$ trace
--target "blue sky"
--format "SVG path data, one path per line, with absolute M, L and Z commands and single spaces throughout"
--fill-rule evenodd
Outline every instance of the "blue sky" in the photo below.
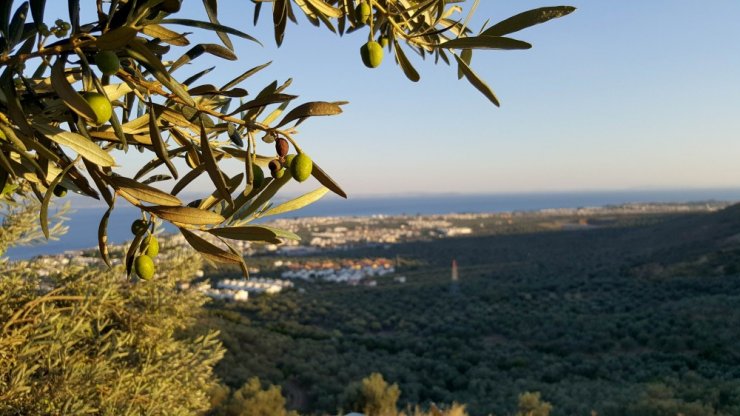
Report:
M 272 60 L 274 65 L 243 84 L 254 95 L 268 82 L 295 78 L 289 92 L 300 95 L 299 102 L 317 100 L 350 100 L 341 116 L 311 119 L 301 125 L 298 137 L 304 149 L 353 195 L 466 192 L 472 193 L 671 188 L 734 187 L 740 184 L 740 48 L 739 1 L 729 0 L 702 2 L 677 0 L 625 1 L 575 0 L 561 3 L 579 7 L 572 15 L 511 35 L 535 45 L 528 51 L 476 51 L 472 67 L 493 87 L 503 104 L 496 108 L 465 81 L 457 81 L 456 69 L 408 55 L 423 77 L 419 84 L 408 81 L 389 55 L 375 71 L 363 67 L 358 52 L 368 33 L 364 31 L 341 37 L 303 22 L 289 26 L 282 48 L 274 47 L 268 4 L 257 27 L 251 26 L 252 2 L 224 0 L 220 2 L 221 21 L 261 38 L 265 46 L 235 39 L 238 63 L 203 57 L 177 72 L 184 78 L 208 65 L 218 65 L 205 82 L 220 84 L 247 68 Z M 489 17 L 493 23 L 530 8 L 559 4 L 539 1 L 482 1 L 470 26 L 476 30 Z M 66 2 L 49 2 L 48 15 L 66 16 Z M 187 14 L 203 15 L 201 1 L 186 0 Z M 133 156 L 116 159 L 129 166 L 145 163 L 137 151 Z M 214 35 L 191 36 L 191 41 L 219 43 Z M 316 185 L 301 185 L 307 191 Z

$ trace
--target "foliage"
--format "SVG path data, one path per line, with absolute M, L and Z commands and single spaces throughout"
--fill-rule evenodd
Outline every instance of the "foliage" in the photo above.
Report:
M 348 386 L 345 400 L 347 409 L 363 412 L 366 416 L 395 416 L 397 413 L 397 402 L 400 395 L 400 390 L 397 384 L 389 385 L 380 373 L 373 373 L 365 378 L 359 383 L 354 383 Z
M 427 412 L 417 405 L 412 409 L 410 407 L 404 411 L 398 412 L 397 405 L 401 392 L 397 384 L 388 384 L 380 373 L 373 373 L 356 383 L 350 384 L 345 393 L 345 404 L 348 409 L 361 412 L 367 416 L 468 416 L 464 405 L 454 403 L 449 406 L 439 406 L 432 404 Z
M 257 376 L 248 380 L 242 387 L 231 393 L 229 397 L 223 399 L 208 413 L 214 416 L 298 416 L 297 412 L 285 410 L 286 402 L 279 386 L 270 385 L 267 389 L 263 389 L 262 384 Z
M 128 415 L 153 414 L 195 414 L 210 408 L 208 392 L 216 383 L 212 368 L 225 352 L 213 331 L 206 332 L 194 327 L 205 298 L 195 292 L 173 290 L 176 281 L 189 281 L 201 263 L 191 250 L 171 248 L 161 261 L 168 272 L 155 281 L 144 284 L 132 284 L 120 278 L 124 271 L 120 265 L 107 272 L 72 262 L 45 277 L 41 270 L 50 268 L 38 261 L 0 263 L 0 367 L 0 414 L 105 414 Z M 38 212 L 38 204 L 13 211 L 5 218 L 20 235 L 33 235 L 38 226 L 35 217 L 28 215 L 29 210 Z
M 321 197 L 322 192 L 271 209 L 269 202 L 292 177 L 286 153 L 268 150 L 275 143 L 290 143 L 297 154 L 305 153 L 296 140 L 296 126 L 309 117 L 341 114 L 343 102 L 310 102 L 293 105 L 298 96 L 286 93 L 291 81 L 270 83 L 248 100 L 242 82 L 271 63 L 258 64 L 223 85 L 200 83 L 212 68 L 200 67 L 188 78 L 177 73 L 183 66 L 207 55 L 236 61 L 232 37 L 258 42 L 254 37 L 240 30 L 219 24 L 217 0 L 203 0 L 204 20 L 179 18 L 182 0 L 169 0 L 96 2 L 94 22 L 82 22 L 80 0 L 68 0 L 68 21 L 58 19 L 51 27 L 45 23 L 45 0 L 24 1 L 12 12 L 13 1 L 5 1 L 0 8 L 0 180 L 3 193 L 9 183 L 11 194 L 33 195 L 41 202 L 40 221 L 43 233 L 48 236 L 47 214 L 49 201 L 69 189 L 84 196 L 103 199 L 110 208 L 99 224 L 100 253 L 109 264 L 106 243 L 107 220 L 118 196 L 137 207 L 148 222 L 167 221 L 179 227 L 189 243 L 209 260 L 239 265 L 247 273 L 242 256 L 228 244 L 227 239 L 274 241 L 291 237 L 279 232 L 252 233 L 239 227 L 261 216 L 297 209 Z M 498 106 L 498 101 L 492 90 L 470 68 L 473 49 L 527 49 L 532 45 L 505 35 L 573 12 L 573 7 L 547 7 L 528 11 L 474 33 L 467 25 L 470 16 L 461 19 L 461 1 L 368 0 L 370 15 L 361 22 L 355 17 L 355 0 L 276 0 L 252 2 L 255 23 L 265 3 L 271 3 L 276 44 L 282 44 L 288 20 L 295 22 L 299 10 L 309 22 L 340 34 L 367 29 L 369 41 L 377 38 L 386 44 L 407 77 L 416 82 L 420 76 L 403 50 L 450 64 L 453 57 L 460 74 Z M 134 147 L 152 157 L 132 178 L 120 176 L 116 158 Z M 188 203 L 178 197 L 197 176 L 208 175 L 214 191 Z M 346 193 L 314 162 L 310 168 L 292 170 L 302 181 L 308 173 L 333 192 L 346 198 Z M 190 44 L 189 33 L 178 31 L 184 25 L 188 30 L 216 32 L 222 44 Z M 244 164 L 243 172 L 229 174 L 224 165 L 234 158 Z M 130 274 L 132 258 L 143 238 L 138 234 L 125 261 Z M 264 174 L 253 167 L 272 167 L 272 178 L 260 179 Z M 170 179 L 178 181 L 168 193 L 161 182 Z M 175 162 L 184 161 L 188 172 L 178 171 Z M 229 228 L 228 237 L 220 237 L 217 231 Z M 263 141 L 257 154 L 258 138 Z M 215 245 L 202 237 L 217 240 Z M 240 14 L 246 6 L 238 4 Z
M 29 227 L 28 224 L 38 219 L 38 213 L 39 209 L 38 204 L 33 204 L 32 200 L 26 198 L 18 197 L 16 201 L 4 201 L 0 200 L 0 217 L 2 220 L 0 238 L 0 261 L 5 252 L 12 246 L 25 246 L 40 243 L 44 241 L 44 235 L 38 227 Z M 50 228 L 50 236 L 54 238 L 65 233 L 67 228 L 62 221 L 64 215 L 70 206 L 66 205 L 54 215 L 55 220 Z
M 740 256 L 740 205 L 715 213 L 653 217 L 647 222 L 629 220 L 636 225 L 573 231 L 527 233 L 523 224 L 509 226 L 512 234 L 438 240 L 323 254 L 336 257 L 399 257 L 415 261 L 418 267 L 398 269 L 408 280 L 403 285 L 379 278 L 377 288 L 311 283 L 276 297 L 253 298 L 245 305 L 213 305 L 205 324 L 219 329 L 228 352 L 215 371 L 229 386 L 240 386 L 246 373 L 269 382 L 302 390 L 308 399 L 301 412 L 318 414 L 332 412 L 341 405 L 347 385 L 377 371 L 403 391 L 398 405 L 464 402 L 471 414 L 515 415 L 518 396 L 522 391 L 539 391 L 554 408 L 551 415 L 588 415 L 593 409 L 601 416 L 672 414 L 698 409 L 713 409 L 714 414 L 725 416 L 740 414 L 740 363 L 737 346 L 740 324 L 740 274 L 714 274 L 712 261 L 699 270 L 700 260 L 719 252 L 735 263 Z M 636 277 L 632 269 L 652 262 L 670 270 L 672 264 L 697 259 L 690 275 Z M 450 259 L 457 259 L 460 274 L 459 291 L 450 290 Z M 541 231 L 536 220 L 528 228 Z
M 728 416 L 740 413 L 740 388 L 737 383 L 719 382 L 709 382 L 692 371 L 679 378 L 667 378 L 662 382 L 650 383 L 629 408 L 629 414 L 637 416 L 671 416 L 680 414 L 686 416 Z
M 539 392 L 525 392 L 519 396 L 517 416 L 549 416 L 553 406 L 548 402 L 542 401 Z

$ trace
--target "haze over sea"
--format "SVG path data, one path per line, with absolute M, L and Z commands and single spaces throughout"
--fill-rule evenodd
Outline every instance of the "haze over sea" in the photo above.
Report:
M 551 208 L 597 207 L 630 203 L 674 203 L 708 201 L 712 200 L 733 202 L 740 201 L 740 188 L 726 189 L 594 191 L 574 192 L 498 194 L 455 194 L 372 197 L 354 197 L 344 200 L 332 195 L 298 211 L 273 218 L 340 216 L 411 215 L 524 211 L 533 211 Z M 7 253 L 10 259 L 26 259 L 41 255 L 60 253 L 67 250 L 76 250 L 97 247 L 97 231 L 100 219 L 105 211 L 103 207 L 74 208 L 67 216 L 71 232 L 62 236 L 59 240 L 36 246 L 12 248 Z M 108 231 L 109 242 L 116 244 L 125 242 L 131 238 L 130 223 L 140 216 L 140 210 L 126 206 L 114 210 L 109 222 Z M 175 231 L 174 227 L 168 225 L 164 230 Z

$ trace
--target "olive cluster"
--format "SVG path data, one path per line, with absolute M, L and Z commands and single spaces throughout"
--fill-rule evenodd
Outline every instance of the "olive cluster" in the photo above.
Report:
M 159 254 L 159 244 L 156 236 L 149 233 L 142 241 L 137 250 L 138 255 L 134 259 L 134 270 L 136 274 L 140 279 L 148 281 L 152 279 L 156 270 L 153 258 Z M 149 223 L 142 219 L 138 219 L 132 223 L 131 230 L 134 235 L 141 235 L 149 232 Z
M 275 143 L 277 158 L 270 161 L 268 165 L 272 177 L 276 179 L 282 178 L 286 172 L 290 174 L 292 178 L 299 182 L 303 182 L 309 178 L 313 169 L 313 164 L 312 160 L 307 154 L 300 152 L 297 154 L 288 154 L 289 148 L 289 143 L 285 138 L 279 137 L 275 139 Z

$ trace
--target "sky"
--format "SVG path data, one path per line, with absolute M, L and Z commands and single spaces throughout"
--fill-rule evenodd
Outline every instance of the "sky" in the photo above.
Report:
M 562 1 L 579 9 L 571 15 L 509 35 L 535 45 L 527 51 L 475 51 L 472 67 L 496 92 L 503 105 L 498 109 L 464 80 L 457 81 L 456 68 L 423 60 L 411 52 L 407 54 L 423 79 L 417 83 L 409 82 L 388 54 L 380 69 L 366 69 L 361 62 L 358 49 L 367 40 L 367 29 L 341 37 L 301 20 L 299 25 L 289 24 L 283 46 L 275 47 L 268 3 L 257 26 L 252 25 L 252 3 L 241 0 L 220 0 L 220 20 L 260 39 L 264 46 L 232 37 L 240 61 L 230 62 L 209 56 L 177 71 L 182 79 L 212 64 L 217 68 L 202 81 L 219 85 L 248 68 L 272 60 L 272 66 L 242 84 L 252 96 L 273 80 L 294 79 L 288 92 L 301 96 L 296 102 L 350 100 L 340 116 L 313 118 L 301 124 L 297 137 L 303 148 L 353 196 L 453 193 L 488 193 L 739 187 L 740 183 L 740 26 L 736 21 L 740 8 L 738 0 L 702 2 L 679 0 L 625 1 L 585 0 Z M 469 26 L 477 31 L 488 17 L 493 23 L 532 8 L 562 4 L 527 0 L 482 0 Z M 115 156 L 130 173 L 147 161 L 135 151 L 127 156 Z M 205 19 L 201 1 L 185 0 L 185 15 Z M 47 15 L 66 16 L 66 2 L 48 2 Z M 220 41 L 211 33 L 191 35 L 191 43 Z M 294 185 L 289 192 L 316 188 L 317 184 Z M 262 144 L 257 151 L 273 153 L 272 145 Z M 208 184 L 204 180 L 197 185 L 205 190 Z

